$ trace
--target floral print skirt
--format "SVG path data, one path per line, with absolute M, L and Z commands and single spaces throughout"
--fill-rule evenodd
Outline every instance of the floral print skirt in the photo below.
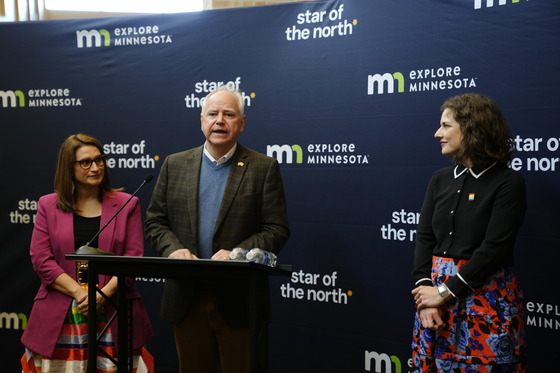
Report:
M 422 328 L 419 311 L 415 318 L 412 347 L 413 367 L 412 372 L 470 373 L 479 372 L 523 373 L 527 372 L 526 356 L 525 321 L 522 294 L 515 277 L 510 269 L 501 269 L 475 292 L 464 298 L 451 300 L 443 306 L 442 319 L 445 325 L 436 331 Z M 435 286 L 445 283 L 450 276 L 455 276 L 459 269 L 468 261 L 434 256 L 432 264 L 432 281 Z

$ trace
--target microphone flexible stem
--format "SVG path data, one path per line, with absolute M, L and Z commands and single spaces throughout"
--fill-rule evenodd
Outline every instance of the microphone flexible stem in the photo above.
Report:
M 95 239 L 108 225 L 120 212 L 130 201 L 143 186 L 147 183 L 151 181 L 153 177 L 152 175 L 148 175 L 140 185 L 131 195 L 129 198 L 109 220 L 84 246 L 89 246 L 91 242 L 95 240 Z

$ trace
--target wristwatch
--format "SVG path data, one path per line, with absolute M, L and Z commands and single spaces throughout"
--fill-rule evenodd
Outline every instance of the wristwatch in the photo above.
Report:
M 450 294 L 449 290 L 446 284 L 442 284 L 437 287 L 437 289 L 439 294 L 442 298 L 447 299 Z

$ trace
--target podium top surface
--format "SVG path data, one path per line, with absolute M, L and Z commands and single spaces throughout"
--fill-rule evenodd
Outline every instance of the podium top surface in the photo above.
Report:
M 65 258 L 68 260 L 83 261 L 88 261 L 90 270 L 94 271 L 99 274 L 156 277 L 167 277 L 171 278 L 180 277 L 189 277 L 189 274 L 196 275 L 196 273 L 222 272 L 229 274 L 233 274 L 254 273 L 273 276 L 287 276 L 291 274 L 293 266 L 284 264 L 279 264 L 275 267 L 271 267 L 255 263 L 244 261 L 227 260 L 223 261 L 204 259 L 175 259 L 163 257 L 141 257 L 106 255 L 66 254 Z

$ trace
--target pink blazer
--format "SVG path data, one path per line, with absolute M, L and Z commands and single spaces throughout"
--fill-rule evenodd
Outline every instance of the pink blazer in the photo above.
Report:
M 64 212 L 56 207 L 57 195 L 53 193 L 39 198 L 37 214 L 31 240 L 30 253 L 33 267 L 40 279 L 41 285 L 35 297 L 31 314 L 21 340 L 24 345 L 31 350 L 46 357 L 51 357 L 64 322 L 72 298 L 52 289 L 49 285 L 64 272 L 76 279 L 76 261 L 65 260 L 65 254 L 75 252 L 73 214 Z M 142 228 L 142 217 L 138 198 L 134 197 L 98 237 L 99 248 L 123 256 L 144 256 L 144 240 Z M 134 349 L 143 346 L 154 333 L 146 310 L 138 291 L 131 281 L 127 294 L 128 299 L 133 299 L 133 324 Z M 103 200 L 100 228 L 104 225 L 128 199 L 131 195 L 121 192 L 114 192 Z M 110 276 L 101 275 L 98 283 L 102 287 L 110 280 Z M 116 320 L 111 327 L 113 337 L 116 341 Z M 113 312 L 112 307 L 106 303 L 106 311 L 109 317 Z

